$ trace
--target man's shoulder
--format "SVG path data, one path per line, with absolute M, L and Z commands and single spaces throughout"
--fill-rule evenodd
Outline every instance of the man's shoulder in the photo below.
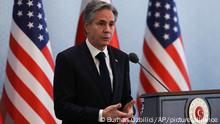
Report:
M 119 56 L 127 56 L 127 53 L 126 53 L 118 48 L 112 47 L 113 46 L 108 46 L 108 48 L 114 55 Z
M 59 53 L 59 54 L 70 55 L 75 54 L 79 52 L 83 44 L 83 43 L 78 45 L 72 46 L 60 52 Z

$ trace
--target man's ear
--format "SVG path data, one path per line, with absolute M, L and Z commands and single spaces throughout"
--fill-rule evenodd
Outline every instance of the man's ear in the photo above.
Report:
M 88 32 L 88 28 L 89 24 L 87 23 L 84 24 L 84 28 L 86 35 Z

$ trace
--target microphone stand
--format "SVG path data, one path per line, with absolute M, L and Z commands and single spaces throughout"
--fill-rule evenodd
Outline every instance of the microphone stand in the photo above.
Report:
M 159 83 L 161 84 L 159 85 L 161 85 L 169 92 L 171 91 L 159 80 L 149 71 L 138 61 L 138 63 L 145 71 Z

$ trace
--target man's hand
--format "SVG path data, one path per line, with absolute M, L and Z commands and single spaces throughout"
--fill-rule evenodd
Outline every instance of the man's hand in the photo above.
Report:
M 135 100 L 132 100 L 124 106 L 123 111 L 124 112 L 130 115 L 133 115 L 134 111 L 133 113 L 133 107 L 135 103 Z
M 110 117 L 112 119 L 123 118 L 127 118 L 131 117 L 133 113 L 128 113 L 119 111 L 118 109 L 121 108 L 121 104 L 120 103 L 106 107 L 103 111 L 102 115 L 105 119 Z
M 132 100 L 128 103 L 127 103 L 123 109 L 123 113 L 124 112 L 132 116 L 124 118 L 121 118 L 119 123 L 117 124 L 133 124 L 133 122 L 128 118 L 131 118 L 132 117 L 134 112 L 133 111 L 133 107 L 135 103 L 135 100 Z

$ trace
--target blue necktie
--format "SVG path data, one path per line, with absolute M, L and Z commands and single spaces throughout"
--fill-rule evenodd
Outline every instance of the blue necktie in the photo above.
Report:
M 99 61 L 100 62 L 99 67 L 100 74 L 101 80 L 102 81 L 101 85 L 105 92 L 105 93 L 109 100 L 112 100 L 111 99 L 112 96 L 111 92 L 112 94 L 111 86 L 111 82 L 108 69 L 106 63 L 105 58 L 105 54 L 104 52 L 100 52 L 100 53 L 96 55 L 96 57 Z M 109 102 L 111 101 L 107 101 Z

